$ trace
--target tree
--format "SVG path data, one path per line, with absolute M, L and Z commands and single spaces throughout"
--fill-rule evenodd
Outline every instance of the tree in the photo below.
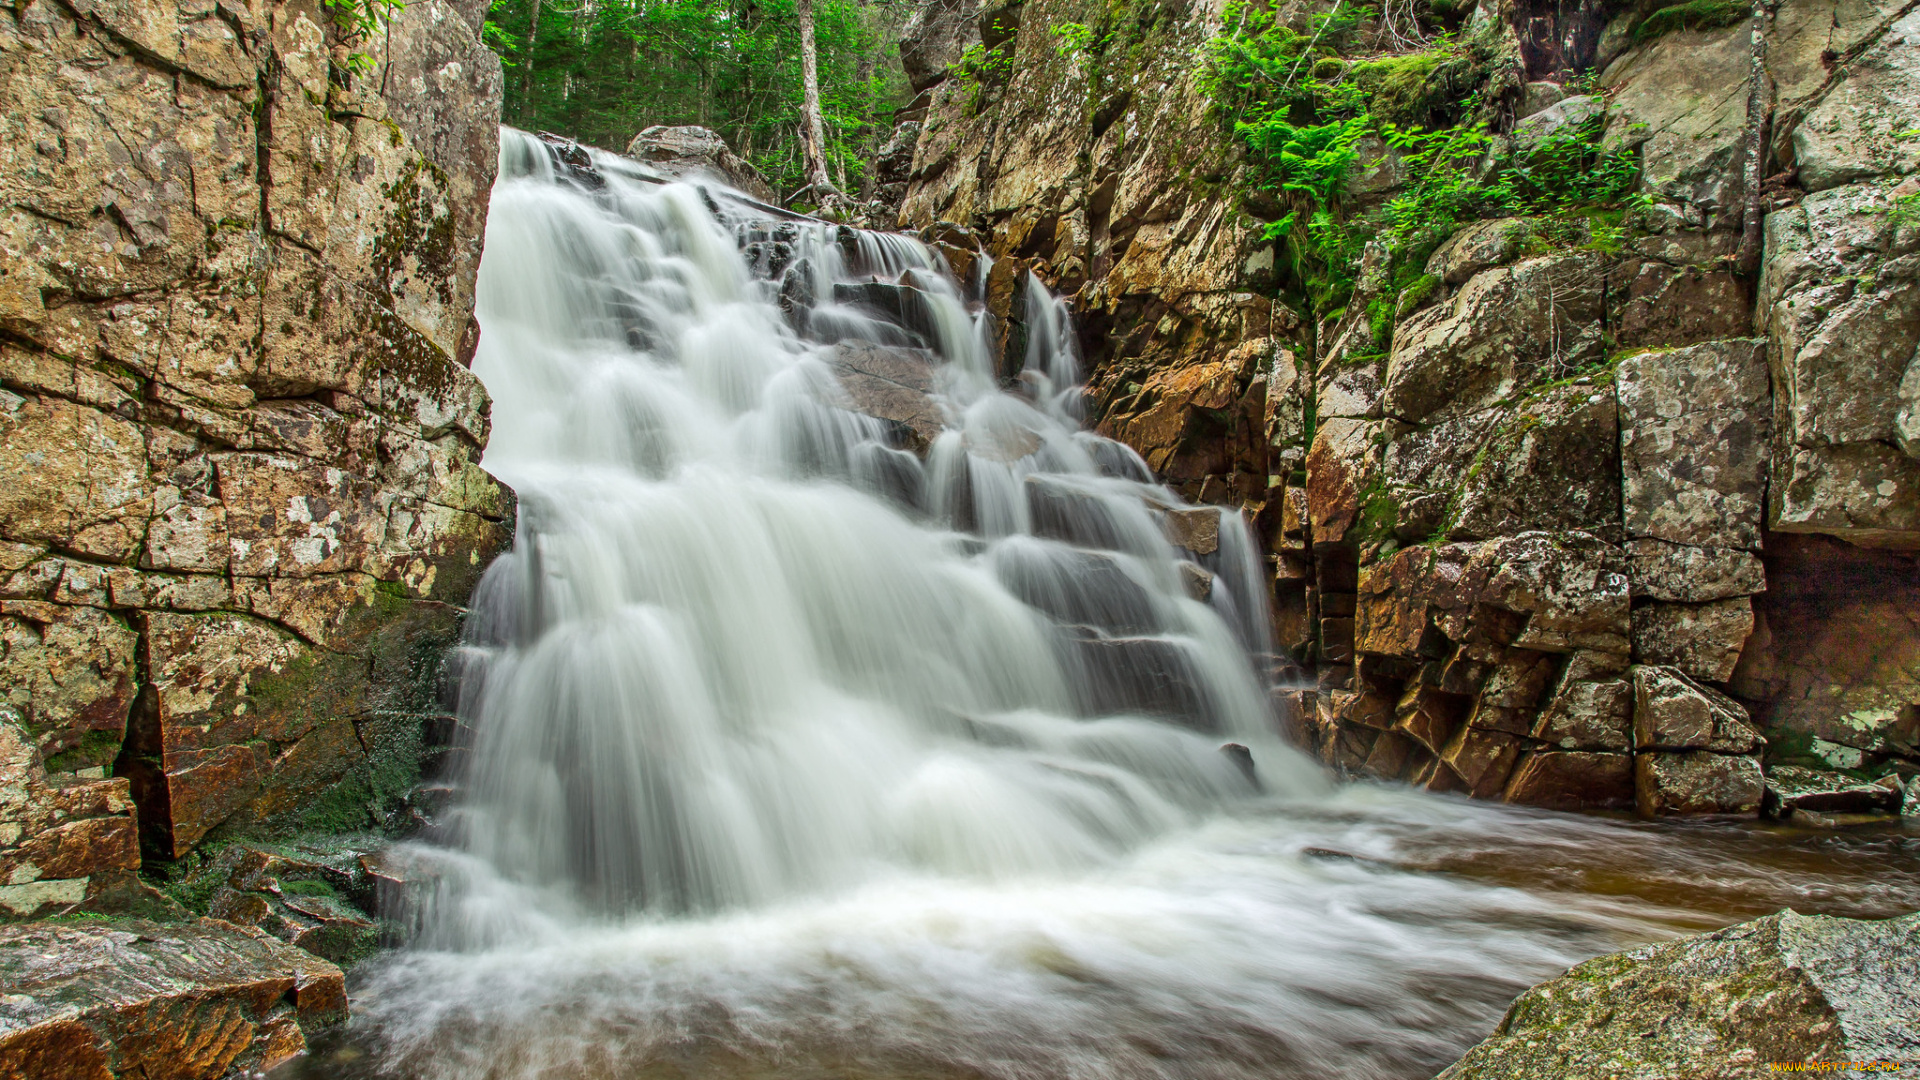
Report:
M 912 7 L 897 0 L 495 0 L 487 38 L 511 69 L 507 83 L 506 122 L 522 128 L 559 132 L 591 145 L 620 150 L 637 131 L 654 124 L 700 124 L 715 129 L 782 192 L 803 192 L 809 205 L 860 188 L 867 166 L 893 131 L 892 112 L 910 96 L 896 57 L 898 33 Z M 810 21 L 812 48 L 803 48 Z

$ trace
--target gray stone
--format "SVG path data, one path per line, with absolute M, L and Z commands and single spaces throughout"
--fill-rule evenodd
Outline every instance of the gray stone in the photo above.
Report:
M 1588 681 L 1576 682 L 1564 687 L 1542 710 L 1532 738 L 1564 750 L 1623 752 L 1631 748 L 1634 693 L 1633 685 L 1624 678 L 1594 682 Z
M 1770 816 L 1784 818 L 1797 815 L 1803 811 L 1826 813 L 1868 813 L 1899 814 L 1905 792 L 1899 784 L 1861 781 L 1840 773 L 1795 766 L 1777 766 L 1767 772 L 1763 809 Z
M 764 202 L 777 202 L 777 195 L 752 165 L 734 153 L 718 133 L 698 125 L 666 126 L 658 125 L 641 130 L 624 149 L 627 156 L 648 164 L 672 177 L 683 179 L 705 179 L 726 184 Z
M 1892 25 L 1868 51 L 1842 66 L 1833 85 L 1792 131 L 1791 143 L 1800 181 L 1810 191 L 1820 191 L 1870 176 L 1912 172 L 1920 167 L 1920 143 L 1902 135 L 1920 127 L 1920 12 L 1910 12 Z
M 1528 222 L 1522 218 L 1504 218 L 1465 225 L 1433 252 L 1425 267 L 1426 273 L 1439 278 L 1447 285 L 1461 285 L 1482 271 L 1511 263 L 1519 256 L 1531 231 Z
M 1590 95 L 1581 95 L 1563 99 L 1520 120 L 1512 132 L 1516 150 L 1527 151 L 1536 149 L 1554 137 L 1563 135 L 1600 116 L 1605 112 L 1605 104 L 1600 98 Z
M 1540 381 L 1567 374 L 1599 356 L 1603 346 L 1600 333 L 1601 276 L 1593 258 L 1585 253 L 1542 257 L 1476 274 L 1449 302 L 1421 311 L 1396 329 L 1386 377 L 1384 408 L 1388 415 L 1414 424 L 1439 419 L 1488 406 Z
M 1530 990 L 1515 1001 L 1492 1035 L 1439 1075 L 1441 1080 L 1557 1080 L 1564 1077 L 1653 1076 L 1702 1080 L 1761 1074 L 1770 1062 L 1911 1062 L 1920 1057 L 1920 1029 L 1913 1024 L 1912 1003 L 1920 999 L 1920 914 L 1878 922 L 1784 912 L 1708 934 L 1596 958 Z
M 1730 28 L 1700 32 L 1684 31 L 1668 34 L 1633 49 L 1606 69 L 1601 84 L 1611 93 L 1606 145 L 1640 145 L 1642 160 L 1641 190 L 1681 207 L 1688 225 L 1738 227 L 1742 185 L 1740 172 L 1750 58 L 1748 27 L 1744 23 Z
M 1522 100 L 1516 112 L 1523 119 L 1534 115 L 1564 100 L 1567 96 L 1566 90 L 1561 84 L 1548 81 L 1533 81 L 1525 84 L 1522 90 Z
M 1762 341 L 1734 340 L 1639 354 L 1620 361 L 1617 378 L 1620 412 L 1624 518 L 1628 534 L 1687 544 L 1754 549 L 1760 545 L 1768 467 L 1770 393 Z
M 1686 545 L 1642 537 L 1626 544 L 1629 570 L 1635 596 L 1660 600 L 1696 603 L 1754 594 L 1766 589 L 1765 569 L 1759 557 L 1749 552 L 1730 548 Z
M 1655 603 L 1639 605 L 1633 611 L 1634 658 L 1640 663 L 1672 666 L 1699 680 L 1722 683 L 1732 678 L 1745 643 L 1755 626 L 1751 600 L 1743 596 L 1697 604 Z

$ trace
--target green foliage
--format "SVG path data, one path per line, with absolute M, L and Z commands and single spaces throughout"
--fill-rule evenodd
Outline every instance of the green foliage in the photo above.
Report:
M 1306 33 L 1279 22 L 1272 8 L 1231 1 L 1224 12 L 1228 29 L 1206 45 L 1201 85 L 1247 150 L 1255 183 L 1277 197 L 1282 213 L 1266 227 L 1267 238 L 1281 242 L 1294 286 L 1319 313 L 1343 306 L 1368 241 L 1378 239 L 1388 246 L 1391 289 L 1369 304 L 1366 316 L 1382 343 L 1404 304 L 1395 297 L 1421 279 L 1425 260 L 1435 247 L 1464 223 L 1483 218 L 1528 215 L 1579 223 L 1543 234 L 1617 246 L 1625 236 L 1621 210 L 1634 204 L 1639 162 L 1634 150 L 1602 148 L 1605 115 L 1557 130 L 1523 151 L 1491 133 L 1478 96 L 1490 73 L 1506 61 L 1493 37 L 1462 40 L 1435 26 L 1427 49 L 1352 59 L 1342 54 L 1365 46 L 1356 36 L 1371 9 L 1343 3 L 1312 20 Z M 1394 197 L 1362 213 L 1348 204 L 1348 185 L 1361 170 L 1391 174 Z
M 1632 37 L 1637 42 L 1645 42 L 1680 29 L 1698 30 L 1713 29 L 1734 25 L 1751 15 L 1751 6 L 1735 0 L 1688 0 L 1688 2 L 1655 11 L 1632 29 Z
M 404 0 L 324 0 L 340 29 L 359 41 L 367 42 L 384 30 L 390 19 L 405 6 Z M 369 73 L 377 66 L 377 61 L 367 52 L 355 50 L 348 56 L 348 68 L 356 75 Z
M 1070 59 L 1087 53 L 1092 49 L 1095 35 L 1093 30 L 1084 24 L 1076 23 L 1063 23 L 1052 27 L 1051 32 L 1057 42 L 1055 48 L 1057 54 L 1063 58 Z
M 800 135 L 802 91 L 798 21 L 792 0 L 597 0 L 593 4 L 538 0 L 494 0 L 485 39 L 508 67 L 504 120 L 523 129 L 561 132 L 592 145 L 617 149 L 647 126 L 697 124 L 713 128 L 785 193 L 805 184 Z M 827 155 L 836 182 L 851 193 L 860 190 L 867 164 L 892 132 L 892 112 L 906 101 L 908 89 L 897 65 L 886 63 L 906 11 L 899 5 L 863 3 L 859 0 L 814 0 L 814 16 Z

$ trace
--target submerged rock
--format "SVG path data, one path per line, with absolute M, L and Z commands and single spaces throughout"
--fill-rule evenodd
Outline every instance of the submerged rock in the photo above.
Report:
M 304 1051 L 309 1037 L 345 1021 L 348 1008 L 343 974 L 332 964 L 252 930 L 209 919 L 173 927 L 139 920 L 35 924 L 0 928 L 0 984 L 8 991 L 0 1001 L 0 1076 L 112 1079 L 124 1077 L 204 1080 L 269 1068 Z
M 1914 1003 L 1920 1000 L 1920 914 L 1881 922 L 1783 912 L 1709 934 L 1593 959 L 1517 998 L 1493 1034 L 1440 1075 L 1439 1080 L 1527 1080 L 1538 1078 L 1658 1077 L 1681 1080 L 1763 1075 L 1771 1063 L 1864 1062 L 1910 1063 L 1920 1058 L 1920 1025 L 1915 1024 Z

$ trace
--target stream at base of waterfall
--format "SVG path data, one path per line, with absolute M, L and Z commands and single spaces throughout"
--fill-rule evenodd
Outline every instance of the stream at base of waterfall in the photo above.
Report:
M 1032 279 L 1026 284 L 1023 364 L 1008 364 L 980 298 L 985 256 L 964 281 L 917 239 L 767 217 L 713 189 L 657 181 L 618 157 L 570 168 L 536 138 L 506 130 L 480 274 L 478 373 L 495 399 L 487 466 L 520 493 L 518 541 L 488 572 L 451 668 L 462 722 L 456 803 L 433 836 L 395 852 L 409 874 L 408 946 L 355 971 L 353 1027 L 287 1075 L 446 1078 L 1172 1078 L 1429 1076 L 1487 1031 L 1517 991 L 1595 953 L 1786 907 L 1882 915 L 1920 903 L 1920 861 L 1904 835 L 1821 838 L 1748 824 L 1657 825 L 1492 806 L 1372 784 L 1337 785 L 1279 737 L 1272 689 L 1287 673 L 1268 641 L 1263 573 L 1246 524 L 1223 511 L 1203 542 L 1170 540 L 1195 512 L 1156 483 L 1133 451 L 1082 430 L 1070 310 Z

